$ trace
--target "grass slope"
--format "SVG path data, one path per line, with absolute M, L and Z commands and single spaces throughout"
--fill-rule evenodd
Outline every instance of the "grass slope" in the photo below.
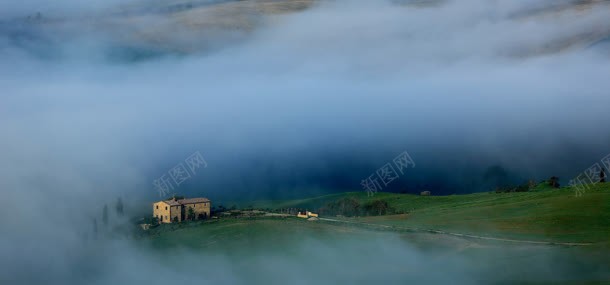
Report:
M 378 231 L 340 223 L 318 221 L 314 222 L 294 217 L 284 218 L 227 218 L 202 222 L 183 223 L 176 225 L 164 225 L 151 230 L 141 245 L 148 249 L 150 245 L 167 266 L 181 266 L 179 262 L 187 253 L 196 265 L 203 259 L 231 265 L 239 270 L 240 276 L 247 276 L 250 284 L 272 284 L 268 277 L 270 273 L 286 272 L 297 274 L 303 270 L 306 276 L 323 276 L 328 271 L 333 276 L 345 274 L 338 279 L 345 279 L 357 274 L 383 280 L 412 280 L 420 268 L 430 266 L 456 266 L 458 261 L 467 276 L 475 276 L 484 284 L 607 284 L 608 276 L 606 269 L 610 264 L 607 251 L 596 247 L 562 247 L 499 242 L 467 239 L 444 235 L 424 233 Z M 548 267 L 561 268 L 563 274 L 548 274 Z
M 314 239 L 336 247 L 341 247 L 341 243 L 346 240 L 372 240 L 380 236 L 388 236 L 388 232 L 370 230 L 345 224 L 335 224 L 309 221 L 293 217 L 286 218 L 226 218 L 201 222 L 182 223 L 175 225 L 164 225 L 150 230 L 145 239 L 155 248 L 165 250 L 173 250 L 177 248 L 204 249 L 209 252 L 219 252 L 238 255 L 253 254 L 268 251 L 279 252 L 290 254 L 291 249 L 302 242 Z
M 179 260 L 187 252 L 195 255 L 205 252 L 208 259 L 230 263 L 248 274 L 254 283 L 268 283 L 259 265 L 270 258 L 285 263 L 296 263 L 310 272 L 322 272 L 337 265 L 346 264 L 343 268 L 351 268 L 347 262 L 354 262 L 358 268 L 366 268 L 368 257 L 389 257 L 392 251 L 384 251 L 390 243 L 393 250 L 403 248 L 417 249 L 399 255 L 376 270 L 382 270 L 382 275 L 406 278 L 412 274 L 404 270 L 413 254 L 420 254 L 418 258 L 430 259 L 433 263 L 449 259 L 473 262 L 471 275 L 476 276 L 492 272 L 485 284 L 605 284 L 609 282 L 607 269 L 610 265 L 610 185 L 596 185 L 578 198 L 570 187 L 557 190 L 542 187 L 528 193 L 485 193 L 445 196 L 420 196 L 404 194 L 381 193 L 369 198 L 365 193 L 345 193 L 288 201 L 260 201 L 252 206 L 264 208 L 305 208 L 314 209 L 341 198 L 354 196 L 361 204 L 377 199 L 385 200 L 393 207 L 410 213 L 397 215 L 343 218 L 353 223 L 325 221 L 309 221 L 293 217 L 225 218 L 160 226 L 147 232 L 141 245 L 147 248 L 151 245 L 164 259 Z M 532 244 L 467 238 L 423 232 L 404 231 L 400 228 L 440 229 L 455 232 L 527 240 L 579 242 L 596 242 L 593 246 L 580 247 Z M 549 275 L 545 270 L 552 267 L 562 272 Z M 379 225 L 394 226 L 379 232 Z M 358 222 L 374 224 L 376 226 L 358 225 Z M 335 259 L 327 263 L 329 256 Z
M 317 209 L 332 201 L 347 197 L 353 197 L 362 204 L 378 199 L 386 201 L 391 207 L 409 213 L 404 215 L 350 218 L 350 220 L 404 227 L 445 230 L 466 233 L 512 238 L 558 241 L 606 243 L 610 242 L 610 183 L 592 185 L 582 196 L 576 197 L 574 190 L 569 187 L 558 189 L 548 189 L 542 186 L 532 192 L 518 193 L 479 193 L 464 195 L 436 196 L 421 196 L 406 194 L 382 193 L 369 197 L 363 192 L 342 193 L 298 200 L 259 202 L 253 204 L 256 208 L 298 208 Z

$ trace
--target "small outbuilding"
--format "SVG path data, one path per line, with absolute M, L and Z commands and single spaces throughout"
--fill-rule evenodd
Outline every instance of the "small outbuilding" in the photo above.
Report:
M 300 212 L 300 210 L 297 214 L 297 217 L 302 218 L 318 217 L 318 214 L 310 212 L 311 211 Z

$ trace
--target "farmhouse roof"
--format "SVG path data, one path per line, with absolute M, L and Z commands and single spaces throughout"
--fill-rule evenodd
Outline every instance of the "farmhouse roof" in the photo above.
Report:
M 163 200 L 165 201 L 161 201 L 171 206 L 177 206 L 181 205 L 180 203 L 174 200 Z
M 177 201 L 178 203 L 183 204 L 191 204 L 198 203 L 209 202 L 210 200 L 206 198 L 190 198 L 186 199 L 182 199 Z

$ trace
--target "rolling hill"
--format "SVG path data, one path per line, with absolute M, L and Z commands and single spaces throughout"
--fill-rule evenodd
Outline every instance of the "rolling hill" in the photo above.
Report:
M 409 228 L 443 230 L 464 233 L 513 238 L 571 242 L 610 242 L 610 184 L 605 184 L 592 185 L 580 198 L 576 196 L 573 188 L 552 189 L 541 186 L 530 192 L 496 193 L 488 192 L 463 195 L 437 196 L 420 196 L 408 194 L 380 193 L 369 197 L 363 192 L 356 192 L 336 194 L 304 199 L 281 201 L 261 201 L 251 204 L 257 208 L 269 208 L 273 209 L 294 208 L 317 210 L 330 202 L 345 198 L 354 198 L 362 205 L 375 200 L 386 201 L 391 209 L 406 214 L 347 218 L 346 220 Z
M 391 279 L 404 280 L 416 276 L 422 266 L 452 266 L 462 264 L 461 272 L 474 276 L 484 284 L 607 284 L 608 278 L 610 239 L 610 184 L 594 185 L 581 196 L 577 197 L 571 188 L 551 189 L 541 186 L 530 192 L 514 193 L 484 193 L 444 196 L 420 196 L 405 194 L 379 193 L 371 197 L 361 192 L 343 193 L 303 199 L 279 201 L 262 201 L 251 203 L 253 207 L 274 209 L 291 208 L 315 209 L 344 198 L 357 199 L 361 204 L 381 199 L 396 209 L 406 211 L 407 214 L 360 217 L 347 217 L 321 216 L 320 220 L 314 221 L 292 217 L 231 217 L 170 225 L 163 225 L 147 232 L 139 245 L 146 249 L 152 248 L 163 257 L 181 252 L 188 252 L 199 258 L 212 259 L 216 262 L 228 262 L 246 271 L 249 279 L 267 282 L 265 270 L 261 271 L 257 264 L 265 264 L 270 257 L 282 259 L 282 264 L 295 264 L 296 268 L 309 272 L 323 271 L 332 265 L 348 268 L 361 262 L 369 264 L 371 260 L 393 258 L 394 262 L 387 262 L 374 272 Z M 548 268 L 562 268 L 561 274 L 549 274 Z M 466 236 L 452 233 L 467 233 L 478 236 Z M 561 242 L 579 242 L 583 244 L 561 244 Z M 431 231 L 426 229 L 439 229 L 447 232 Z M 408 265 L 412 257 L 417 262 Z M 268 269 L 277 270 L 277 265 Z M 509 241 L 496 238 L 515 239 Z

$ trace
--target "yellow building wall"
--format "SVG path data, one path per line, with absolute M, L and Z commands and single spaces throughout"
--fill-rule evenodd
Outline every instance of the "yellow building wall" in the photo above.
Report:
M 153 204 L 153 217 L 159 218 L 158 219 L 160 224 L 161 223 L 171 223 L 170 212 L 170 206 L 163 202 L 158 202 Z
M 182 220 L 181 215 L 181 206 L 177 205 L 178 206 L 171 206 L 170 209 L 170 214 L 171 222 L 174 222 L 174 218 L 175 219 L 179 222 L 183 221 Z
M 189 218 L 188 217 L 189 209 L 192 208 L 195 214 L 195 219 L 199 219 L 200 214 L 201 215 L 205 218 L 209 218 L 211 212 L 210 208 L 211 208 L 210 202 L 206 202 L 202 203 L 190 204 L 185 204 L 184 207 L 185 219 Z

